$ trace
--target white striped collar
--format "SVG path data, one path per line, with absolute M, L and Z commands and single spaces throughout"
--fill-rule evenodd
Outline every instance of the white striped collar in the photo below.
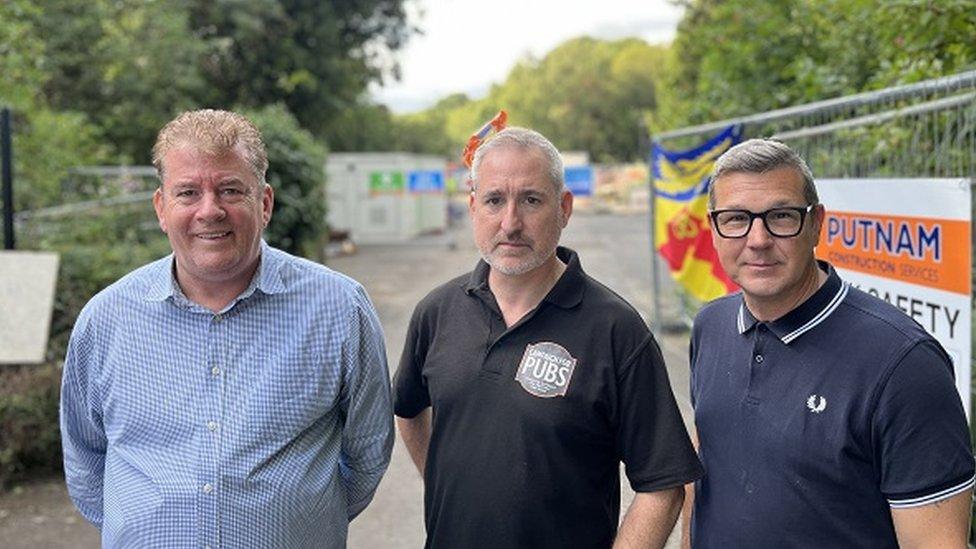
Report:
M 799 306 L 777 320 L 767 323 L 768 328 L 785 344 L 789 344 L 821 323 L 833 313 L 843 301 L 849 291 L 850 285 L 841 280 L 831 265 L 823 261 L 818 261 L 820 267 L 827 272 L 828 277 L 824 284 L 811 296 Z M 744 334 L 759 323 L 745 305 L 744 297 L 740 297 L 740 306 L 738 310 L 736 322 L 739 334 Z

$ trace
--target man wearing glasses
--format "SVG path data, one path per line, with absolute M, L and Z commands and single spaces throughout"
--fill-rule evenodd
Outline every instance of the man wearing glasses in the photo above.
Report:
M 743 291 L 705 305 L 695 320 L 690 350 L 692 396 L 700 457 L 708 475 L 694 485 L 689 544 L 694 547 L 966 547 L 974 466 L 965 414 L 954 385 L 951 361 L 940 345 L 915 322 L 891 305 L 847 285 L 830 265 L 813 256 L 825 215 L 808 166 L 795 152 L 779 142 L 753 139 L 730 149 L 715 162 L 709 194 L 712 237 L 722 266 Z

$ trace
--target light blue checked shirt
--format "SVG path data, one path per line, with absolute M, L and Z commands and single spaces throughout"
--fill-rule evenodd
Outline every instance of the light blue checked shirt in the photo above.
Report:
M 260 266 L 249 288 L 217 315 L 186 299 L 172 276 L 173 255 L 134 271 L 94 297 L 80 314 L 72 335 L 64 368 L 60 418 L 68 492 L 81 514 L 101 529 L 104 547 L 344 548 L 349 521 L 368 504 L 389 461 L 393 437 L 388 371 L 382 334 L 372 305 L 359 283 L 319 265 L 262 244 Z

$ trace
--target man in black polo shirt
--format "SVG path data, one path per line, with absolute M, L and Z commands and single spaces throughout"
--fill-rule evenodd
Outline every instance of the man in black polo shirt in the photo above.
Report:
M 536 131 L 509 127 L 476 151 L 471 170 L 473 190 L 468 203 L 476 242 L 484 258 L 473 271 L 438 287 L 417 305 L 394 382 L 396 420 L 404 441 L 425 482 L 427 548 L 565 548 L 662 547 L 672 528 L 683 500 L 682 486 L 703 474 L 675 404 L 659 348 L 638 313 L 614 292 L 584 274 L 575 251 L 556 246 L 572 212 L 573 196 L 564 186 L 562 160 L 553 145 Z M 636 496 L 617 534 L 620 502 L 618 464 L 622 461 Z
M 713 241 L 724 269 L 743 291 L 705 305 L 696 319 L 691 340 L 692 395 L 700 456 L 709 474 L 695 485 L 690 541 L 694 547 L 966 547 L 974 469 L 966 418 L 954 385 L 951 361 L 941 346 L 914 321 L 889 304 L 847 285 L 830 265 L 813 257 L 824 217 L 809 168 L 797 154 L 779 142 L 752 139 L 727 151 L 714 165 L 709 200 Z

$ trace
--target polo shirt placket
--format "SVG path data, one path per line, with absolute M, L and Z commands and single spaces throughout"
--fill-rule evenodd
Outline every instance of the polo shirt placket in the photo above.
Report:
M 493 295 L 486 286 L 473 285 L 468 288 L 468 294 L 479 300 L 488 312 L 486 328 L 488 332 L 484 356 L 480 369 L 481 373 L 493 378 L 499 377 L 506 373 L 506 366 L 510 366 L 511 356 L 506 356 L 505 339 L 512 334 L 521 329 L 529 329 L 533 318 L 543 306 L 544 302 L 533 309 L 511 326 L 506 326 L 503 315 Z
M 753 341 L 753 347 L 748 364 L 750 375 L 750 379 L 746 394 L 746 400 L 748 404 L 757 406 L 761 404 L 763 383 L 766 377 L 766 373 L 770 367 L 765 361 L 764 349 L 767 345 L 767 340 L 770 335 L 767 328 L 764 324 L 759 324 L 754 332 Z

